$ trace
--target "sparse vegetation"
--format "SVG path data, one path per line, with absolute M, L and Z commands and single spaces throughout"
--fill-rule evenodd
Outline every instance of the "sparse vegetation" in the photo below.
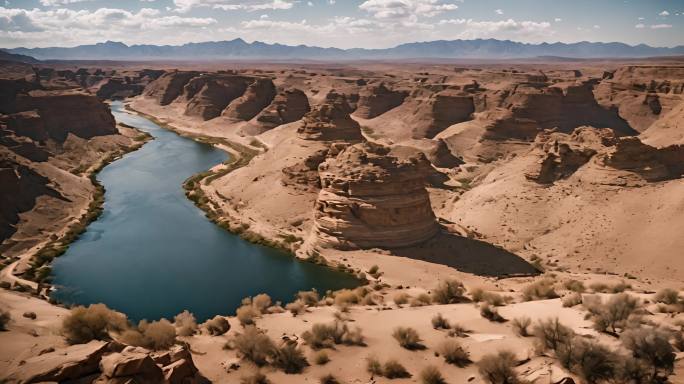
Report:
M 654 301 L 658 303 L 663 303 L 669 305 L 673 305 L 679 303 L 679 292 L 673 289 L 669 288 L 665 288 L 657 292 L 654 296 Z
M 405 367 L 395 359 L 387 360 L 383 366 L 382 372 L 382 376 L 383 376 L 389 379 L 402 378 L 410 378 L 411 374 L 407 371 Z
M 485 302 L 491 305 L 496 306 L 500 306 L 505 304 L 506 300 L 503 296 L 499 294 L 494 292 L 490 292 L 486 291 L 481 288 L 475 288 L 469 291 L 469 292 L 473 301 L 476 302 Z
M 361 332 L 360 328 L 350 329 L 345 321 L 336 320 L 331 323 L 327 324 L 320 323 L 314 324 L 311 330 L 303 332 L 302 337 L 309 346 L 315 350 L 326 348 L 334 348 L 334 344 L 339 344 L 365 346 L 364 338 Z
M 271 380 L 268 380 L 267 376 L 260 371 L 257 371 L 250 375 L 244 376 L 240 379 L 240 383 L 243 384 L 271 384 Z
M 439 313 L 433 317 L 431 321 L 432 325 L 434 329 L 450 329 L 451 327 L 449 321 L 445 318 L 443 317 L 441 313 Z
M 562 303 L 563 307 L 572 307 L 578 305 L 582 303 L 582 294 L 577 292 L 568 295 L 562 298 Z
M 617 365 L 618 359 L 615 353 L 605 346 L 595 341 L 585 339 L 581 337 L 575 336 L 565 343 L 559 345 L 558 349 L 555 350 L 557 357 L 563 366 L 583 379 L 586 383 L 594 383 L 611 380 L 617 375 Z
M 174 325 L 176 329 L 176 334 L 179 336 L 191 336 L 197 331 L 198 327 L 196 320 L 193 314 L 186 310 L 179 314 L 174 317 Z
M 244 358 L 252 362 L 258 366 L 263 366 L 267 364 L 269 358 L 273 355 L 276 348 L 272 340 L 265 334 L 252 325 L 247 325 L 242 334 L 237 334 L 234 339 L 234 345 Z
M 545 278 L 527 285 L 523 290 L 523 297 L 526 301 L 541 300 L 558 298 L 559 297 L 554 288 L 554 282 L 549 278 Z
M 560 323 L 558 318 L 552 318 L 544 320 L 540 320 L 533 330 L 533 334 L 537 337 L 539 350 L 543 352 L 549 349 L 555 351 L 562 345 L 568 345 L 575 333 L 568 327 Z
M 516 357 L 511 351 L 503 350 L 493 354 L 488 354 L 482 357 L 480 361 L 477 364 L 479 373 L 485 381 L 491 384 L 517 384 L 521 382 L 514 368 L 516 364 Z
M 78 344 L 87 343 L 92 340 L 110 340 L 110 332 L 119 332 L 124 330 L 129 326 L 125 315 L 110 309 L 105 304 L 93 304 L 87 307 L 79 306 L 72 308 L 68 316 L 63 320 L 62 327 L 62 333 L 70 344 Z
M 451 279 L 440 282 L 437 287 L 433 290 L 432 295 L 432 301 L 441 304 L 449 304 L 463 302 L 467 300 L 464 295 L 465 291 L 465 287 L 459 280 Z
M 513 319 L 512 324 L 515 333 L 522 337 L 526 337 L 530 336 L 529 329 L 532 320 L 528 317 L 523 316 L 523 317 Z
M 273 350 L 273 359 L 272 364 L 286 373 L 289 374 L 301 373 L 305 367 L 309 366 L 308 362 L 300 348 L 297 348 L 296 342 L 285 342 L 283 345 Z
M 452 324 L 451 329 L 449 332 L 449 336 L 465 337 L 469 336 L 468 335 L 471 331 L 459 324 Z
M 584 293 L 586 289 L 583 282 L 577 280 L 571 279 L 564 282 L 564 288 L 571 291 L 579 293 Z
M 448 364 L 452 364 L 460 367 L 464 367 L 468 365 L 472 362 L 469 357 L 469 353 L 462 347 L 460 343 L 452 339 L 448 339 L 441 343 L 437 350 L 439 354 L 443 357 Z
M 227 319 L 218 315 L 213 318 L 208 320 L 202 325 L 207 331 L 210 335 L 215 336 L 223 335 L 230 330 L 230 324 Z
M 480 308 L 480 313 L 482 317 L 490 321 L 495 322 L 505 322 L 508 321 L 499 314 L 497 309 L 491 306 L 487 303 L 483 303 Z
M 393 298 L 394 303 L 398 306 L 400 306 L 408 303 L 410 296 L 404 292 L 400 292 L 400 293 L 395 294 Z
M 366 365 L 367 371 L 373 375 L 382 376 L 383 372 L 381 363 L 377 358 L 373 356 L 370 356 L 366 358 Z
M 425 349 L 425 346 L 420 342 L 422 341 L 418 333 L 415 329 L 408 327 L 396 327 L 393 332 L 392 335 L 398 342 L 400 346 L 406 349 L 411 350 L 416 350 Z
M 340 382 L 334 375 L 330 374 L 325 374 L 327 375 L 322 376 L 319 381 L 320 384 L 340 384 Z
M 298 299 L 293 302 L 289 303 L 285 306 L 285 309 L 291 312 L 293 316 L 297 316 L 302 314 L 306 312 L 306 308 L 307 308 L 306 304 L 302 301 Z
M 411 299 L 410 302 L 410 306 L 413 307 L 417 307 L 429 305 L 432 303 L 432 298 L 426 293 L 422 293 L 417 296 Z
M 313 358 L 312 359 L 316 365 L 323 365 L 327 364 L 330 360 L 330 359 L 326 351 L 320 350 L 322 351 L 317 351 L 313 354 Z
M 317 291 L 314 289 L 310 291 L 301 291 L 297 293 L 296 298 L 300 301 L 307 306 L 312 307 L 317 306 L 319 301 L 320 301 L 320 297 Z
M 446 384 L 446 381 L 437 367 L 430 365 L 424 368 L 420 373 L 420 379 L 422 384 Z
M 626 331 L 619 337 L 625 347 L 631 352 L 633 357 L 641 361 L 647 368 L 650 373 L 650 382 L 661 382 L 661 378 L 665 378 L 673 373 L 675 357 L 675 353 L 673 348 L 669 342 L 670 333 L 665 330 L 657 328 L 635 328 Z
M 590 296 L 588 301 L 585 297 L 584 304 L 588 311 L 591 313 L 595 329 L 602 332 L 611 332 L 615 335 L 619 329 L 624 330 L 632 320 L 639 321 L 633 317 L 639 306 L 639 300 L 625 293 L 620 293 L 609 298 L 605 303 L 598 296 Z
M 145 320 L 141 320 L 136 328 L 132 328 L 128 329 L 121 334 L 120 339 L 125 344 L 142 347 L 149 349 L 156 350 L 167 349 L 173 345 L 176 341 L 176 331 L 173 325 L 167 320 L 162 318 L 158 321 L 149 322 Z

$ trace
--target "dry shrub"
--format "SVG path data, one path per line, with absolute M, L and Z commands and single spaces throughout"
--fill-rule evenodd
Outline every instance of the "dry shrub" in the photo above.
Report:
M 347 289 L 343 289 L 338 291 L 334 295 L 334 304 L 343 309 L 344 309 L 351 305 L 358 304 L 360 300 L 359 296 L 355 291 Z
M 267 309 L 271 306 L 272 302 L 272 300 L 269 295 L 265 294 L 262 293 L 257 295 L 252 298 L 252 304 L 255 310 L 259 312 L 261 314 L 266 313 Z
M 301 373 L 305 367 L 310 366 L 301 349 L 297 347 L 296 342 L 285 342 L 283 345 L 273 350 L 272 364 L 286 373 L 291 374 Z
M 262 366 L 267 364 L 270 357 L 274 354 L 276 347 L 271 339 L 265 334 L 252 325 L 245 326 L 244 332 L 235 336 L 234 341 L 234 345 L 244 358 L 254 363 L 258 366 Z
M 303 332 L 302 337 L 304 340 L 312 349 L 316 350 L 326 348 L 334 348 L 334 344 L 339 344 L 365 346 L 364 338 L 361 332 L 360 328 L 350 329 L 345 321 L 336 320 L 328 324 L 318 323 L 313 325 L 311 330 Z
M 560 323 L 559 318 L 550 318 L 545 320 L 540 320 L 533 330 L 533 334 L 537 337 L 538 343 L 538 348 L 540 352 L 551 350 L 556 351 L 562 345 L 568 345 L 575 334 L 572 329 Z
M 427 366 L 421 371 L 419 376 L 422 384 L 446 384 L 446 381 L 437 367 L 430 365 Z
M 452 324 L 451 329 L 448 334 L 452 337 L 454 336 L 461 337 L 468 337 L 471 332 L 470 330 L 459 324 Z
M 620 337 L 620 339 L 625 347 L 631 352 L 633 357 L 641 361 L 648 367 L 648 371 L 652 372 L 651 378 L 651 382 L 660 382 L 662 378 L 665 378 L 673 373 L 675 357 L 675 352 L 672 346 L 669 342 L 670 332 L 666 330 L 658 328 L 639 328 L 626 330 Z
M 306 312 L 306 308 L 307 308 L 306 304 L 302 301 L 298 299 L 293 302 L 287 304 L 285 308 L 287 310 L 291 312 L 293 316 L 297 316 Z
M 586 289 L 583 282 L 577 280 L 571 279 L 564 282 L 564 288 L 571 291 L 579 293 L 584 293 Z
M 176 334 L 179 336 L 191 336 L 197 331 L 198 327 L 196 320 L 193 314 L 186 310 L 179 314 L 174 317 L 174 325 L 176 329 Z
M 523 317 L 513 319 L 512 324 L 515 333 L 519 336 L 526 337 L 530 336 L 529 329 L 532 320 L 528 317 L 523 316 Z
M 621 293 L 627 290 L 632 288 L 633 287 L 629 284 L 623 281 L 622 281 L 610 287 L 610 292 L 615 293 Z
M 145 320 L 140 321 L 136 329 L 132 328 L 127 330 L 120 335 L 120 340 L 125 344 L 156 350 L 167 349 L 176 343 L 176 331 L 174 326 L 167 320 L 162 318 L 158 321 L 149 322 Z
M 465 286 L 459 281 L 455 279 L 451 279 L 440 282 L 437 287 L 433 290 L 432 295 L 432 301 L 441 304 L 449 304 L 463 302 L 467 300 L 464 295 L 465 291 Z
M 7 326 L 11 320 L 11 315 L 9 311 L 4 309 L 5 308 L 0 308 L 0 331 L 3 331 L 7 330 Z
M 236 310 L 236 316 L 239 321 L 243 326 L 251 325 L 255 324 L 254 319 L 260 315 L 260 312 L 253 307 L 251 303 L 247 304 L 244 304 Z
M 541 300 L 558 298 L 559 297 L 554 288 L 554 281 L 548 278 L 544 278 L 528 285 L 523 289 L 523 297 L 526 301 Z
M 517 362 L 515 356 L 511 351 L 503 350 L 493 354 L 488 354 L 482 357 L 480 361 L 477 364 L 479 373 L 485 381 L 491 384 L 516 384 L 521 382 L 514 368 Z
M 593 383 L 612 380 L 618 373 L 618 364 L 619 360 L 616 354 L 606 347 L 597 342 L 585 339 L 583 337 L 573 336 L 569 342 L 559 345 L 555 352 L 558 359 L 565 368 L 581 377 L 586 383 Z
M 128 322 L 125 315 L 110 309 L 105 304 L 93 304 L 87 307 L 79 306 L 72 308 L 68 316 L 63 320 L 62 327 L 62 333 L 70 344 L 78 344 L 87 343 L 92 340 L 106 340 L 110 339 L 109 332 L 119 332 L 125 330 L 128 326 Z
M 498 293 L 485 291 L 481 288 L 476 288 L 469 291 L 470 294 L 473 301 L 478 302 L 485 302 L 491 305 L 498 306 L 506 305 L 506 298 Z
M 387 360 L 383 366 L 382 372 L 382 376 L 383 376 L 389 379 L 402 378 L 410 378 L 411 374 L 407 371 L 405 367 L 395 359 Z
M 271 383 L 270 379 L 269 381 L 266 375 L 259 371 L 256 371 L 256 372 L 250 375 L 245 376 L 241 377 L 240 382 L 242 384 L 271 384 Z
M 366 368 L 368 372 L 372 375 L 382 376 L 383 372 L 381 363 L 376 357 L 372 356 L 368 356 L 366 359 Z
M 472 362 L 469 357 L 469 353 L 462 347 L 460 343 L 454 340 L 444 340 L 440 345 L 437 350 L 439 354 L 443 357 L 448 364 L 452 364 L 460 367 L 464 367 L 468 365 Z
M 658 303 L 663 303 L 669 305 L 673 305 L 679 303 L 679 292 L 670 288 L 666 288 L 661 290 L 654 295 L 654 301 Z
M 376 265 L 374 265 L 366 272 L 374 278 L 377 279 L 381 276 L 381 272 L 379 272 L 379 267 Z
M 410 306 L 413 307 L 417 307 L 429 305 L 432 303 L 432 298 L 426 293 L 422 293 L 417 296 L 411 299 L 410 302 Z
M 421 342 L 420 336 L 416 330 L 410 327 L 396 327 L 393 332 L 392 335 L 398 342 L 400 346 L 406 349 L 411 350 L 416 350 L 425 349 L 425 346 Z
M 605 303 L 599 298 L 595 296 L 585 301 L 585 306 L 591 314 L 594 324 L 594 328 L 599 331 L 617 333 L 617 329 L 626 329 L 631 320 L 635 320 L 632 317 L 639 307 L 639 300 L 625 293 L 620 293 L 609 298 Z
M 441 313 L 439 313 L 433 317 L 431 321 L 432 325 L 434 329 L 450 329 L 451 327 L 449 321 L 445 318 L 443 317 Z
M 408 303 L 410 296 L 403 292 L 401 292 L 394 295 L 393 300 L 396 305 L 399 306 L 403 305 Z
M 340 384 L 340 382 L 334 375 L 330 374 L 325 374 L 327 375 L 322 376 L 319 381 L 320 384 Z
M 573 307 L 582 303 L 582 294 L 580 293 L 575 292 L 562 298 L 562 303 L 563 307 Z
M 320 299 L 319 293 L 314 289 L 310 291 L 302 291 L 298 292 L 296 296 L 298 301 L 302 302 L 305 306 L 317 306 Z
M 230 324 L 227 319 L 218 315 L 213 318 L 208 320 L 202 324 L 202 327 L 205 328 L 210 335 L 215 336 L 223 335 L 231 329 Z
M 609 286 L 605 283 L 599 282 L 594 282 L 589 285 L 589 288 L 595 293 L 608 293 L 610 290 Z
M 494 308 L 487 303 L 485 303 L 481 305 L 480 312 L 481 316 L 486 319 L 493 322 L 506 322 L 507 320 L 501 316 L 496 308 Z
M 330 360 L 329 356 L 328 356 L 327 352 L 323 351 L 316 351 L 313 355 L 312 359 L 316 365 L 323 365 L 327 364 Z

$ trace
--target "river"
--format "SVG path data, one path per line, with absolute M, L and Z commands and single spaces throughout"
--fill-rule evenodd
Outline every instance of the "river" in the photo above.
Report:
M 250 243 L 214 225 L 184 194 L 182 184 L 184 180 L 225 160 L 228 155 L 223 151 L 178 135 L 140 116 L 128 113 L 120 101 L 110 105 L 116 120 L 151 134 L 155 138 L 136 151 L 129 153 L 105 167 L 96 177 L 106 189 L 104 211 L 52 266 L 53 282 L 57 288 L 52 297 L 67 304 L 87 304 L 101 302 L 112 308 L 127 314 L 132 320 L 170 318 L 187 308 L 201 321 L 219 314 L 233 314 L 242 298 L 266 292 L 275 300 L 289 302 L 297 291 L 315 288 L 320 292 L 354 286 L 358 283 L 350 276 L 325 267 L 299 261 L 284 252 Z

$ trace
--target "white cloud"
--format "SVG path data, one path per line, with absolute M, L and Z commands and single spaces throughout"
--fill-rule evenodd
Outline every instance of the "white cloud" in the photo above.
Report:
M 669 16 L 670 14 L 667 10 L 664 10 L 658 14 L 661 16 Z
M 240 1 L 232 0 L 174 0 L 175 10 L 178 12 L 184 13 L 189 11 L 194 8 L 205 7 L 229 11 L 234 10 L 256 11 L 261 10 L 284 10 L 292 8 L 294 5 L 295 0 L 244 0 Z
M 672 25 L 670 24 L 658 24 L 654 25 L 651 25 L 650 28 L 653 29 L 665 29 L 672 28 Z
M 641 21 L 645 20 L 645 18 L 643 17 L 638 17 L 638 20 Z
M 555 18 L 554 21 L 557 22 L 561 22 L 562 20 L 562 18 Z
M 601 28 L 600 25 L 593 25 L 593 28 L 596 29 L 600 29 Z
M 638 23 L 640 24 L 636 24 L 635 27 L 635 28 L 640 29 L 646 28 L 644 27 L 646 26 L 642 23 Z
M 457 36 L 460 38 L 502 38 L 504 35 L 509 37 L 514 36 L 519 37 L 524 36 L 528 37 L 541 38 L 547 37 L 553 33 L 550 23 L 545 21 L 540 22 L 530 21 L 517 21 L 512 19 L 497 21 L 478 21 L 471 19 L 459 18 L 461 19 L 452 19 L 440 20 L 438 25 L 460 25 L 466 28 Z
M 408 19 L 420 17 L 433 17 L 446 11 L 455 10 L 459 7 L 456 4 L 443 2 L 438 0 L 367 0 L 358 6 L 360 9 L 369 13 L 376 19 Z
M 46 6 L 54 6 L 71 4 L 88 1 L 93 1 L 91 0 L 40 0 L 41 5 Z
M 496 9 L 495 12 L 496 14 L 503 15 L 504 13 L 502 9 Z
M 314 4 L 310 1 L 308 1 L 307 4 L 308 6 L 312 7 Z

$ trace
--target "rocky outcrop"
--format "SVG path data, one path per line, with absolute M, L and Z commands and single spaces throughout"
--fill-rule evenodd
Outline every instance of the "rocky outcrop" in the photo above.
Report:
M 168 105 L 180 95 L 185 85 L 194 77 L 198 76 L 197 72 L 174 71 L 165 73 L 157 79 L 151 82 L 145 89 L 143 94 L 146 96 L 155 98 L 160 105 Z
M 101 83 L 96 91 L 96 96 L 103 100 L 110 99 L 108 100 L 123 99 L 139 95 L 144 91 L 145 85 L 133 83 L 129 80 L 120 78 L 112 78 L 105 80 Z
M 252 119 L 261 111 L 271 103 L 276 95 L 276 88 L 273 82 L 270 78 L 256 78 L 247 88 L 244 94 L 230 103 L 227 108 L 223 111 L 222 115 L 230 119 L 247 121 Z
M 395 91 L 391 90 L 384 85 L 384 83 L 380 83 L 379 85 L 366 88 L 360 93 L 356 111 L 353 113 L 358 117 L 366 119 L 371 119 L 380 115 L 402 104 L 408 93 L 400 91 Z
M 674 145 L 662 148 L 655 148 L 643 143 L 636 137 L 624 137 L 616 141 L 614 146 L 603 156 L 603 160 L 606 165 L 618 169 L 630 171 L 638 174 L 646 180 L 651 182 L 667 180 L 682 177 L 684 174 L 684 145 Z
M 457 91 L 447 90 L 434 95 L 428 103 L 431 109 L 430 116 L 432 120 L 429 125 L 420 130 L 414 130 L 413 135 L 414 138 L 433 138 L 440 132 L 451 125 L 470 120 L 475 109 L 473 95 L 463 94 Z
M 240 76 L 212 75 L 206 75 L 192 79 L 185 87 L 183 93 L 183 98 L 188 102 L 184 113 L 189 116 L 198 116 L 205 120 L 209 120 L 220 116 L 222 112 L 231 102 L 244 94 L 247 88 L 248 83 L 248 79 Z
M 308 113 L 304 117 L 302 123 L 297 132 L 300 138 L 306 140 L 334 141 L 357 142 L 362 140 L 363 138 L 359 124 L 349 116 L 352 111 L 344 96 L 332 92 L 327 95 L 324 103 L 316 106 Z
M 283 124 L 286 124 L 300 120 L 304 115 L 311 110 L 308 99 L 305 93 L 299 89 L 294 88 L 282 91 L 277 94 L 270 105 L 259 114 L 256 119 L 262 126 L 266 130 L 270 129 Z
M 319 166 L 319 171 L 322 188 L 317 199 L 314 216 L 313 242 L 316 246 L 343 249 L 370 248 L 394 248 L 414 245 L 423 242 L 436 234 L 439 228 L 430 204 L 429 196 L 425 188 L 426 177 L 430 166 L 422 153 L 418 152 L 409 157 L 395 156 L 389 148 L 369 143 L 363 143 L 351 146 L 341 151 L 338 155 L 327 160 Z
M 286 167 L 282 169 L 283 176 L 281 180 L 284 185 L 306 190 L 316 189 L 320 189 L 320 178 L 318 172 L 318 168 L 321 163 L 326 160 L 330 149 L 321 149 L 306 157 L 302 162 Z
M 103 357 L 99 363 L 100 372 L 108 379 L 116 379 L 125 378 L 129 380 L 154 383 L 158 383 L 163 381 L 163 374 L 162 370 L 155 362 L 150 355 L 149 351 L 143 348 L 135 347 L 127 347 L 120 352 L 113 353 Z

